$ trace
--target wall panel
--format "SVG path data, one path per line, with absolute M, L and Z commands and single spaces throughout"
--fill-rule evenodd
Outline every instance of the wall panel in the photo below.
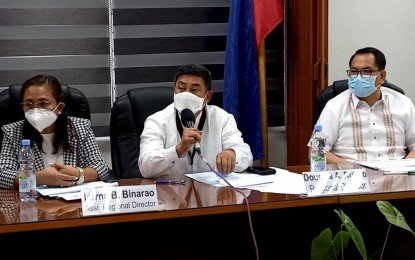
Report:
M 173 84 L 174 73 L 179 65 L 187 63 L 198 63 L 206 66 L 213 74 L 214 103 L 222 106 L 223 78 L 227 29 L 230 0 L 172 0 L 168 1 L 156 0 L 115 0 L 108 2 L 104 0 L 24 0 L 20 1 L 8 0 L 0 0 L 0 91 L 13 83 L 20 83 L 32 76 L 41 73 L 54 75 L 63 83 L 68 84 L 83 91 L 90 102 L 92 123 L 96 136 L 109 136 L 109 121 L 112 102 L 129 89 L 137 87 Z M 284 126 L 284 41 L 283 24 L 280 24 L 266 40 L 266 61 L 268 92 L 268 126 Z M 114 64 L 110 62 L 110 39 L 109 28 L 113 28 Z M 114 85 L 111 85 L 111 68 L 114 68 Z M 112 17 L 108 9 L 109 3 L 112 3 Z M 114 27 L 109 27 L 112 20 Z
M 9 84 L 16 83 L 21 84 L 27 79 L 37 74 L 50 74 L 56 76 L 62 83 L 70 85 L 79 89 L 85 93 L 90 103 L 92 124 L 96 136 L 109 136 L 109 119 L 111 104 L 109 93 L 110 82 L 109 69 L 109 60 L 108 15 L 107 1 L 103 0 L 80 1 L 46 0 L 37 1 L 25 0 L 22 1 L 0 1 L 0 89 L 6 88 Z M 88 90 L 91 86 L 95 91 Z M 101 96 L 103 92 L 106 96 Z

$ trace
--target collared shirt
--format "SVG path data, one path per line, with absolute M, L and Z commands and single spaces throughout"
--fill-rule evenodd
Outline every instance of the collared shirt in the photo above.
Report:
M 349 90 L 345 91 L 328 101 L 318 120 L 326 136 L 326 150 L 331 152 L 341 158 L 351 161 L 361 160 L 358 155 L 356 147 L 356 140 L 361 132 L 361 146 L 364 150 L 366 154 L 366 160 L 383 160 L 405 158 L 407 148 L 411 151 L 415 149 L 415 108 L 410 98 L 395 91 L 387 88 L 381 88 L 382 94 L 382 99 L 377 101 L 371 108 L 366 102 L 360 100 Z M 355 107 L 358 127 L 353 127 L 353 114 L 349 106 Z M 391 115 L 389 120 L 387 114 Z
M 181 138 L 176 125 L 176 116 L 174 106 L 174 102 L 164 109 L 148 117 L 145 124 L 140 143 L 140 152 L 138 164 L 142 176 L 146 178 L 153 178 L 164 175 L 181 175 L 186 173 L 210 171 L 210 169 L 204 160 L 196 153 L 191 164 L 188 152 L 181 158 L 178 157 L 176 150 L 176 145 L 180 142 Z M 236 122 L 233 116 L 217 106 L 210 105 L 206 105 L 206 110 L 207 114 L 200 143 L 201 151 L 202 156 L 207 160 L 211 167 L 216 168 L 216 155 L 226 149 L 234 149 L 236 156 L 236 166 L 233 172 L 242 172 L 253 163 L 253 157 L 249 145 L 244 142 L 241 132 L 238 130 Z M 200 114 L 196 120 L 197 125 L 200 118 Z
M 104 159 L 97 143 L 92 129 L 90 120 L 76 117 L 69 117 L 67 118 L 70 123 L 70 133 L 68 136 L 69 145 L 73 147 L 72 151 L 67 150 L 63 152 L 63 161 L 65 165 L 84 168 L 89 167 L 96 169 L 98 173 L 99 179 L 103 181 L 108 179 L 109 173 L 109 167 Z M 24 121 L 20 120 L 3 126 L 2 129 L 4 136 L 0 156 L 0 188 L 14 188 L 14 181 L 19 165 L 18 166 L 17 156 L 23 136 L 23 127 Z M 45 168 L 42 153 L 35 142 L 32 146 L 35 159 L 34 166 L 36 172 Z

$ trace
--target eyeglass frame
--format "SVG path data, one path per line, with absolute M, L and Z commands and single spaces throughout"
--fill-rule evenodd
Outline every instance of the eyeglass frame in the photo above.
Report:
M 22 102 L 21 105 L 24 110 L 27 110 L 37 108 L 41 108 L 46 109 L 53 103 L 57 103 L 56 99 L 55 101 L 46 100 L 42 100 L 42 101 L 35 102 L 31 102 L 27 101 L 28 102 Z M 44 105 L 40 105 L 40 103 L 47 103 Z M 25 107 L 26 106 L 28 107 Z
M 357 78 L 359 74 L 360 74 L 362 78 L 369 78 L 374 75 L 373 74 L 373 73 L 378 71 L 382 71 L 383 70 L 375 69 L 377 70 L 368 69 L 356 70 L 357 74 L 355 76 L 351 76 L 349 75 L 351 70 L 349 69 L 350 70 L 346 70 L 347 76 L 350 78 Z M 363 71 L 367 70 L 365 71 L 371 71 L 370 75 L 366 75 L 362 74 L 362 70 Z

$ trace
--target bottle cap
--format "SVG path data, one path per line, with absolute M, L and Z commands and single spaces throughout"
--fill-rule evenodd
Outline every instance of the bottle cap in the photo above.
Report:
M 30 146 L 30 140 L 28 139 L 23 139 L 22 141 L 22 145 L 29 146 Z
M 318 131 L 322 131 L 322 125 L 317 124 L 314 126 L 314 130 Z

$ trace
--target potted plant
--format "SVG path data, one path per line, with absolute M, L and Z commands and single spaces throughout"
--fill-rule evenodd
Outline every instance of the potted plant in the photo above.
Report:
M 311 249 L 311 260 L 329 260 L 336 259 L 341 255 L 343 260 L 343 252 L 348 245 L 351 238 L 363 259 L 368 260 L 365 244 L 361 234 L 352 221 L 341 209 L 335 211 L 339 217 L 342 223 L 339 231 L 333 238 L 331 229 L 329 228 L 324 229 L 318 236 L 313 239 Z M 408 225 L 404 216 L 388 201 L 377 201 L 376 204 L 381 213 L 385 216 L 386 220 L 390 223 L 389 226 L 382 249 L 380 260 L 382 259 L 391 226 L 394 225 L 409 231 L 415 238 L 415 233 Z

